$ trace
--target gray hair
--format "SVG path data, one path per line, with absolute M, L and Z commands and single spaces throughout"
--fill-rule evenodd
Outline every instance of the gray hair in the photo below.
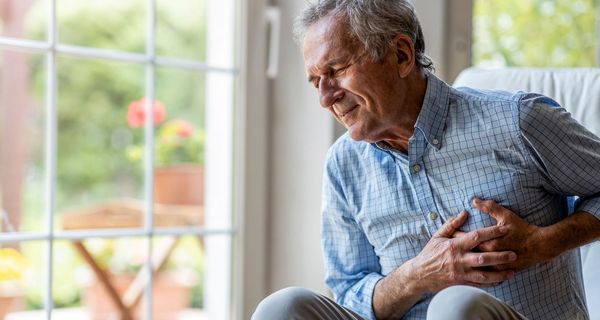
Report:
M 296 41 L 301 45 L 307 29 L 322 18 L 332 15 L 339 17 L 350 26 L 351 34 L 363 45 L 366 52 L 376 61 L 382 60 L 388 52 L 392 39 L 399 34 L 405 34 L 412 39 L 414 46 L 417 66 L 432 73 L 434 69 L 432 60 L 425 53 L 425 44 L 421 26 L 415 12 L 413 5 L 407 0 L 318 0 L 310 5 L 296 18 L 294 29 Z

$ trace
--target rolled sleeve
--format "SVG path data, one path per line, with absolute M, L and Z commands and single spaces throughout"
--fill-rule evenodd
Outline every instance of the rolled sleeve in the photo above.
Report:
M 571 117 L 568 112 L 552 99 L 543 96 L 530 94 L 523 97 L 520 104 L 520 127 L 525 140 L 544 173 L 548 182 L 547 188 L 553 192 L 569 196 L 579 196 L 575 209 L 588 212 L 600 219 L 600 139 Z

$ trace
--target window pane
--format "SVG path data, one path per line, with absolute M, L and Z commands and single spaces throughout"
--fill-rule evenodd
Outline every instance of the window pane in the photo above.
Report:
M 148 247 L 147 238 L 135 238 L 94 238 L 81 241 L 55 241 L 54 245 L 53 292 L 55 307 L 53 314 L 58 319 L 114 319 L 125 318 L 117 305 L 116 301 L 120 301 L 125 307 L 126 311 L 136 319 L 142 319 L 141 315 L 144 307 L 143 295 L 144 281 L 133 284 L 140 271 L 145 265 L 147 259 Z M 117 294 L 114 297 L 120 300 L 111 299 L 110 289 Z M 67 314 L 73 317 L 60 317 Z
M 30 242 L 25 242 L 14 245 L 3 244 L 0 250 L 0 260 L 3 262 L 0 265 L 0 319 L 9 319 L 37 318 L 34 316 L 39 315 L 38 319 L 43 318 L 44 314 L 44 302 L 47 285 L 47 270 L 46 266 L 47 252 L 45 242 L 39 241 L 32 241 Z
M 58 35 L 61 43 L 105 49 L 139 52 L 145 52 L 146 34 L 146 1 L 140 0 L 88 0 L 84 1 L 76 0 L 57 0 Z
M 161 205 L 154 208 L 158 211 L 162 210 L 165 214 L 179 214 L 181 219 L 177 218 L 174 223 L 181 226 L 201 223 L 203 219 L 204 189 L 205 114 L 205 77 L 203 73 L 194 71 L 166 68 L 158 68 L 156 80 L 156 97 L 165 111 L 164 120 L 156 126 L 155 149 L 154 190 L 155 202 Z M 172 210 L 163 205 L 176 205 L 183 206 Z
M 156 50 L 157 54 L 167 56 L 204 61 L 206 60 L 206 4 L 204 0 L 181 0 L 177 1 L 163 0 L 157 0 Z
M 598 25 L 600 21 L 600 2 L 591 0 L 474 0 L 473 66 L 521 66 L 544 67 L 589 67 L 598 66 L 600 57 Z
M 155 278 L 155 290 L 163 292 L 167 295 L 162 298 L 155 291 L 153 296 L 154 314 L 154 319 L 203 319 L 205 301 L 204 286 L 205 282 L 204 263 L 204 241 L 203 237 L 189 236 L 182 237 L 166 236 L 155 238 L 153 244 L 154 251 L 153 260 L 156 265 L 162 262 L 161 270 Z
M 0 36 L 38 40 L 45 40 L 47 37 L 48 0 L 0 0 Z
M 69 211 L 64 222 L 66 228 L 93 228 L 88 224 L 97 222 L 102 227 L 124 227 L 141 226 L 143 206 L 140 202 L 143 197 L 143 154 L 130 155 L 129 149 L 143 142 L 143 133 L 128 126 L 128 105 L 143 95 L 144 67 L 139 65 L 67 58 L 61 57 L 58 61 L 58 148 L 56 201 L 58 213 Z M 134 114 L 129 119 L 139 119 Z M 76 214 L 83 214 L 82 218 L 77 218 Z
M 45 96 L 46 68 L 44 56 L 5 50 L 0 50 L 0 195 L 1 223 L 3 232 L 22 231 L 40 231 L 44 229 L 45 195 L 45 127 L 46 115 Z
M 72 318 L 67 317 L 63 319 L 113 319 L 122 318 L 122 313 L 109 292 L 113 290 L 125 308 L 135 319 L 141 319 L 144 311 L 144 295 L 145 283 L 140 273 L 145 266 L 148 251 L 147 238 L 135 238 L 106 239 L 94 238 L 83 241 L 56 241 L 54 247 L 55 262 L 53 283 L 54 301 L 57 308 L 53 313 L 57 317 L 61 315 L 78 315 Z M 204 255 L 202 245 L 202 239 L 194 236 L 166 236 L 153 239 L 153 262 L 156 267 L 160 266 L 159 271 L 154 274 L 153 297 L 153 319 L 202 319 L 204 300 Z M 107 275 L 106 279 L 100 273 Z

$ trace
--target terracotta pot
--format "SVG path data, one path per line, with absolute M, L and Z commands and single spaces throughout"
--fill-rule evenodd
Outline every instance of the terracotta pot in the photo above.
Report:
M 176 205 L 203 205 L 204 199 L 204 172 L 202 166 L 191 164 L 175 165 L 154 168 L 154 199 L 156 203 Z
M 0 319 L 4 319 L 6 315 L 10 312 L 22 309 L 23 299 L 23 294 L 0 294 Z
M 172 275 L 165 273 L 160 273 L 155 276 L 153 287 L 153 296 L 152 300 L 153 306 L 153 320 L 168 320 L 177 319 L 178 313 L 189 307 L 191 299 L 191 284 L 183 284 Z M 120 315 L 117 308 L 109 297 L 101 283 L 94 278 L 85 288 L 83 295 L 83 302 L 88 309 L 91 319 L 96 320 L 119 319 Z M 134 279 L 134 275 L 111 275 L 112 283 L 121 297 Z M 134 320 L 143 319 L 144 308 L 143 297 L 132 312 Z

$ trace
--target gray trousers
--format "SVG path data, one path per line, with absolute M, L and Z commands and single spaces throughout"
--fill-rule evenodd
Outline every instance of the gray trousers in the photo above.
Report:
M 325 296 L 303 288 L 291 287 L 276 292 L 264 299 L 258 306 L 252 316 L 252 320 L 310 320 L 314 319 L 349 320 L 353 319 L 364 320 L 361 316 L 351 310 L 341 306 Z M 467 286 L 454 286 L 443 290 L 434 296 L 429 306 L 427 314 L 427 320 L 528 320 L 505 303 L 499 300 L 480 289 Z

